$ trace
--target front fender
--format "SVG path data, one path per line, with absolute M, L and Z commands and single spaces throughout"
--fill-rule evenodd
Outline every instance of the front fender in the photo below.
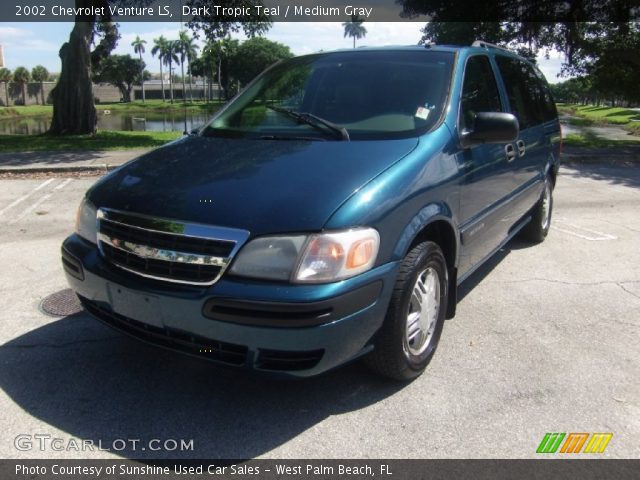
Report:
M 431 203 L 423 208 L 411 219 L 402 232 L 396 244 L 393 254 L 393 260 L 399 260 L 405 257 L 414 241 L 422 231 L 435 222 L 439 221 L 446 222 L 453 232 L 456 241 L 455 256 L 452 264 L 457 267 L 458 263 L 458 255 L 460 244 L 459 233 L 452 219 L 453 215 L 449 206 L 443 203 Z

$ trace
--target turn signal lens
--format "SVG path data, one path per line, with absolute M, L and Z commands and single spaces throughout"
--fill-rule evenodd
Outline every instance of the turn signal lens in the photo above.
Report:
M 76 233 L 83 238 L 92 243 L 97 244 L 97 211 L 95 206 L 85 197 L 82 201 L 78 209 L 76 217 Z
M 354 269 L 360 267 L 369 263 L 373 256 L 374 256 L 375 246 L 373 239 L 369 238 L 369 239 L 360 240 L 352 245 L 348 255 L 345 267 L 348 269 Z

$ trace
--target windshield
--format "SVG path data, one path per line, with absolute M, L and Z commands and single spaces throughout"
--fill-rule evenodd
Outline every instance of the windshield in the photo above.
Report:
M 204 136 L 247 137 L 270 139 L 303 138 L 329 140 L 345 140 L 400 138 L 421 134 L 435 125 L 441 115 L 448 94 L 453 58 L 453 53 L 422 50 L 366 51 L 340 52 L 299 57 L 279 64 L 264 73 L 212 120 L 202 132 Z

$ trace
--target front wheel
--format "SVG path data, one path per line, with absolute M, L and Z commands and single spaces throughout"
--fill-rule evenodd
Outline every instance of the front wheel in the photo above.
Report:
M 374 350 L 364 361 L 380 375 L 399 380 L 411 380 L 423 372 L 433 356 L 440 337 L 445 317 L 448 295 L 448 273 L 445 258 L 439 246 L 432 242 L 423 242 L 412 249 L 402 261 L 384 323 L 375 341 Z
M 522 229 L 522 237 L 527 240 L 537 243 L 543 242 L 549 231 L 551 223 L 551 218 L 553 207 L 553 185 L 551 180 L 548 175 L 545 179 L 544 189 L 541 197 L 532 210 L 532 220 Z

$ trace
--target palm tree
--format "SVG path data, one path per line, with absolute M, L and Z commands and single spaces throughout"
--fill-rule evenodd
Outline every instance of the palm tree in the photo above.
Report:
M 213 98 L 212 97 L 212 87 L 213 79 L 215 76 L 215 70 L 217 62 L 217 48 L 215 42 L 208 41 L 203 48 L 201 58 L 205 76 L 208 77 L 208 98 L 210 102 Z
M 221 39 L 213 42 L 210 45 L 211 51 L 213 55 L 217 58 L 217 72 L 216 76 L 217 84 L 218 96 L 218 100 L 222 99 L 221 98 L 221 94 L 222 90 L 221 85 L 221 67 L 223 58 L 226 54 L 226 46 L 225 39 Z
M 0 82 L 4 83 L 5 89 L 6 100 L 5 107 L 9 107 L 9 89 L 8 85 L 12 78 L 12 74 L 10 70 L 7 68 L 0 68 Z
M 356 39 L 360 39 L 365 37 L 367 33 L 366 28 L 362 24 L 365 20 L 361 18 L 358 15 L 354 14 L 349 22 L 345 22 L 341 25 L 344 27 L 344 35 L 345 39 L 348 36 L 353 38 L 353 48 L 355 48 L 356 43 Z
M 220 101 L 222 92 L 222 63 L 223 59 L 227 59 L 230 51 L 234 48 L 234 43 L 238 40 L 232 40 L 230 36 L 226 36 L 228 37 L 212 42 L 210 46 L 212 53 L 217 59 L 217 76 L 218 98 Z
M 177 46 L 177 53 L 179 53 L 180 65 L 181 65 L 182 89 L 183 103 L 186 103 L 185 74 L 184 76 L 184 62 L 186 57 L 185 44 L 188 40 L 188 34 L 184 30 L 179 32 L 179 38 L 176 42 Z
M 140 74 L 142 94 L 142 100 L 144 104 L 145 102 L 144 77 L 144 64 L 142 60 L 142 54 L 145 53 L 145 46 L 144 46 L 147 42 L 144 40 L 140 39 L 138 35 L 137 35 L 135 40 L 131 44 L 134 48 L 134 53 L 139 54 L 140 64 Z
M 173 62 L 178 63 L 179 61 L 177 54 L 179 48 L 178 41 L 174 40 L 173 41 L 169 40 L 166 44 L 163 54 L 163 58 L 164 64 L 169 67 L 169 75 L 170 97 L 170 101 L 172 104 L 174 100 L 173 89 L 173 73 L 172 68 Z
M 180 58 L 182 70 L 183 94 L 183 99 L 186 103 L 185 81 L 184 72 L 184 60 L 186 59 L 190 67 L 192 61 L 197 57 L 197 52 L 199 48 L 195 43 L 193 38 L 189 37 L 188 33 L 184 30 L 179 33 L 180 53 Z M 189 68 L 190 94 L 190 100 L 193 101 L 192 82 L 192 74 Z
M 30 74 L 28 70 L 24 67 L 17 67 L 13 75 L 13 81 L 21 86 L 23 105 L 26 105 L 26 85 L 30 79 Z
M 162 34 L 159 38 L 154 39 L 154 45 L 151 51 L 152 56 L 158 56 L 160 63 L 160 73 L 161 85 L 162 97 L 163 103 L 165 100 L 164 81 L 163 76 L 163 72 L 162 67 L 164 62 L 163 53 L 166 50 L 167 40 Z
M 48 80 L 49 76 L 49 72 L 43 65 L 38 65 L 32 69 L 31 76 L 34 81 L 40 83 L 40 89 L 42 104 L 43 106 L 45 103 L 44 91 L 43 84 L 44 81 Z

